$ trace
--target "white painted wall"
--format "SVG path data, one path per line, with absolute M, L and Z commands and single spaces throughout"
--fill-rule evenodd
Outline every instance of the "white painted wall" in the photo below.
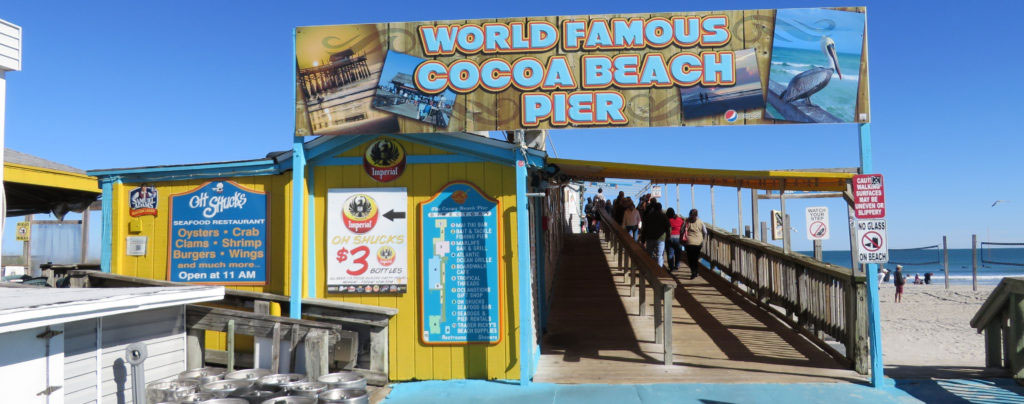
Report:
M 74 404 L 95 403 L 99 400 L 98 381 L 99 361 L 97 347 L 97 332 L 100 319 L 89 319 L 65 324 L 64 343 L 65 347 L 64 362 L 64 385 L 63 390 L 66 404 Z
M 176 306 L 165 308 L 106 317 L 102 319 L 101 388 L 101 403 L 132 403 L 131 365 L 125 361 L 125 349 L 128 344 L 141 341 L 147 345 L 148 357 L 144 362 L 146 383 L 176 378 L 178 374 L 186 370 L 184 306 Z
M 0 334 L 0 380 L 2 380 L 3 391 L 2 395 L 4 403 L 44 404 L 63 404 L 64 393 L 59 389 L 48 395 L 39 395 L 49 386 L 62 386 L 64 378 L 64 335 L 58 335 L 50 339 L 38 338 L 37 335 L 44 333 L 48 327 L 40 327 L 24 330 Z M 63 325 L 48 326 L 52 330 L 63 331 Z

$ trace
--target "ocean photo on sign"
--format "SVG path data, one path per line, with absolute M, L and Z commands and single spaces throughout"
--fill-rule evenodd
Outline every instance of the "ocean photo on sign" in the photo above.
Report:
M 706 87 L 699 84 L 694 86 L 680 88 L 680 95 L 684 118 L 692 119 L 725 113 L 730 110 L 739 111 L 763 108 L 764 100 L 756 57 L 754 48 L 735 51 L 735 84 L 728 86 L 712 86 Z
M 765 110 L 765 118 L 800 122 L 831 123 L 856 122 L 855 118 L 865 21 L 864 14 L 860 13 L 821 9 L 781 9 L 777 11 L 769 79 L 768 104 Z
M 456 97 L 455 93 L 450 90 L 445 90 L 438 94 L 428 94 L 419 90 L 415 84 L 414 77 L 417 67 L 426 60 L 421 58 L 393 51 L 388 51 L 373 102 L 374 108 L 421 121 L 439 127 L 448 127 Z

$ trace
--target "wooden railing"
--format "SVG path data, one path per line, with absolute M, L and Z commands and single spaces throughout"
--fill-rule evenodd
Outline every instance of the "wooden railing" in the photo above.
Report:
M 866 284 L 864 276 L 855 276 L 854 271 L 848 268 L 831 265 L 797 253 L 786 253 L 780 248 L 754 239 L 742 237 L 708 225 L 709 236 L 702 249 L 702 256 L 715 271 L 710 272 L 729 282 L 735 289 L 763 308 L 772 311 L 792 327 L 841 362 L 866 375 L 869 369 L 866 297 Z M 828 336 L 845 346 L 845 353 L 834 348 L 826 341 Z
M 356 342 L 347 345 L 364 352 L 351 352 L 351 357 L 355 357 L 354 371 L 363 374 L 372 385 L 385 385 L 388 381 L 388 348 L 389 320 L 398 313 L 397 309 L 335 301 L 326 299 L 302 298 L 302 320 L 293 320 L 269 315 L 269 303 L 280 304 L 282 312 L 289 312 L 289 296 L 232 289 L 225 289 L 224 299 L 213 303 L 221 307 L 237 309 L 243 314 L 233 313 L 236 317 L 240 316 L 250 319 L 254 313 L 267 324 L 274 321 L 287 323 L 297 321 L 313 325 L 324 324 L 335 326 L 337 330 L 343 330 L 341 338 L 351 340 L 348 336 L 356 333 Z M 67 270 L 69 287 L 134 287 L 157 286 L 189 286 L 187 284 L 84 270 Z M 282 334 L 294 341 L 304 334 L 298 332 L 291 334 L 286 330 Z M 221 353 L 205 349 L 206 358 L 220 358 Z M 245 334 L 277 339 L 283 335 L 279 332 L 277 336 L 264 332 L 260 334 Z M 228 331 L 227 320 L 218 323 L 219 331 Z M 231 356 L 231 352 L 223 353 L 225 361 Z M 369 343 L 359 345 L 360 340 Z
M 624 270 L 622 282 L 630 281 L 630 296 L 638 296 L 638 312 L 640 316 L 646 316 L 646 289 L 648 285 L 653 289 L 654 303 L 653 323 L 655 334 L 655 343 L 663 345 L 664 365 L 669 366 L 673 364 L 672 329 L 672 310 L 677 282 L 665 269 L 656 263 L 642 247 L 631 238 L 624 228 L 617 223 L 606 211 L 598 210 L 601 228 L 610 244 L 611 249 L 617 260 L 618 266 Z
M 1009 369 L 1012 377 L 1019 382 L 1024 381 L 1024 350 L 1020 349 L 1024 346 L 1024 277 L 1007 277 L 1002 279 L 986 300 L 970 322 L 971 327 L 976 329 L 979 333 L 984 332 L 986 366 L 997 368 L 1001 367 Z

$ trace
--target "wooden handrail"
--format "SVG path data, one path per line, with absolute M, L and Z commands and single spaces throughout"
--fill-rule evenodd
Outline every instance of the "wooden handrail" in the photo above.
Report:
M 986 366 L 996 368 L 1000 367 L 1009 369 L 1012 377 L 1020 383 L 1024 380 L 1024 352 L 1019 349 L 1024 338 L 1024 277 L 1004 277 L 989 295 L 970 322 L 971 327 L 977 329 L 979 333 L 984 332 Z
M 646 316 L 646 296 L 645 279 L 654 291 L 654 308 L 653 319 L 655 335 L 655 343 L 663 344 L 663 364 L 670 367 L 674 363 L 672 339 L 672 309 L 675 298 L 675 288 L 677 284 L 674 278 L 649 255 L 644 248 L 632 239 L 622 226 L 617 223 L 605 210 L 597 210 L 601 226 L 618 260 L 619 267 L 624 271 L 624 283 L 627 272 L 630 276 L 630 296 L 634 295 L 639 272 L 639 300 L 638 315 Z

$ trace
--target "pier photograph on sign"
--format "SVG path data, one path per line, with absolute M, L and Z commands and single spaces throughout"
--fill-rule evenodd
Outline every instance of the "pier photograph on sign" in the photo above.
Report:
M 393 51 L 388 51 L 373 102 L 375 108 L 410 118 L 439 127 L 447 127 L 452 113 L 452 107 L 455 102 L 456 94 L 450 90 L 445 90 L 438 94 L 430 94 L 423 91 L 414 84 L 414 77 L 418 66 L 423 63 L 424 59 Z
M 725 119 L 734 121 L 737 113 L 749 110 L 761 110 L 765 105 L 756 57 L 756 49 L 743 49 L 735 52 L 736 77 L 735 84 L 730 86 L 706 86 L 699 84 L 695 86 L 679 88 L 684 119 L 691 119 L 714 115 L 721 115 L 733 110 L 732 115 L 725 115 Z
M 327 196 L 327 242 L 325 259 L 327 270 L 327 292 L 344 294 L 403 293 L 407 291 L 408 277 L 408 252 L 407 248 L 408 228 L 406 214 L 408 200 L 406 187 L 389 188 L 359 188 L 329 189 Z
M 267 273 L 267 233 L 268 199 L 266 193 L 247 189 L 231 181 L 216 179 L 187 192 L 170 196 L 170 208 L 168 280 L 178 282 L 231 285 L 236 284 L 265 284 Z
M 434 197 L 420 205 L 420 233 L 421 271 L 420 278 L 422 299 L 420 324 L 423 344 L 499 343 L 501 338 L 502 325 L 501 296 L 500 211 L 498 201 L 487 196 L 474 185 L 459 181 L 446 185 Z

